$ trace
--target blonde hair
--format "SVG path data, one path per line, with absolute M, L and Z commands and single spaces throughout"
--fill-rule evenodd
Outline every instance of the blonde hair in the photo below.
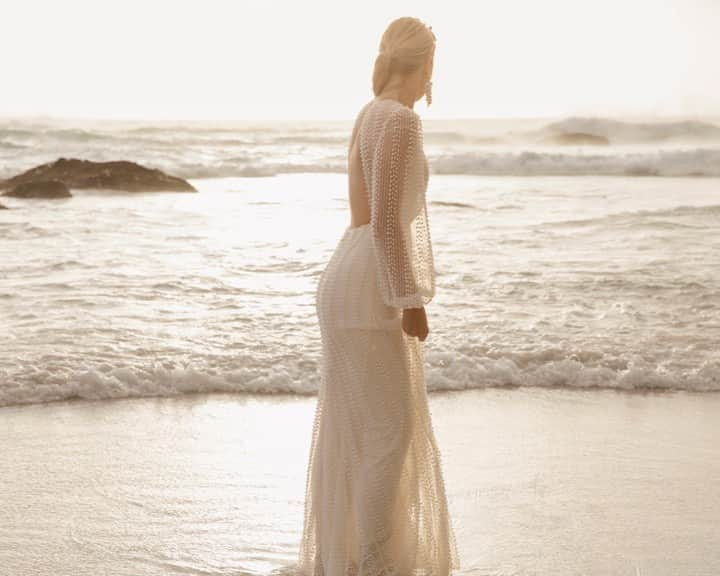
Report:
M 374 96 L 378 96 L 387 83 L 393 72 L 404 74 L 410 73 L 423 65 L 428 57 L 428 53 L 434 51 L 436 38 L 430 27 L 425 25 L 421 20 L 413 17 L 400 17 L 390 23 L 382 36 L 377 56 L 375 60 L 372 80 Z

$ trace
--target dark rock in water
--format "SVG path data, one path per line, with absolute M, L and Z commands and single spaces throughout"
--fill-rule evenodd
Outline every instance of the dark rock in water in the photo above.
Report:
M 604 136 L 589 133 L 579 132 L 568 132 L 558 134 L 548 137 L 545 141 L 546 143 L 556 145 L 596 145 L 605 146 L 611 144 L 608 138 Z
M 624 173 L 628 176 L 658 176 L 660 175 L 659 171 L 655 168 L 648 166 L 637 165 L 631 166 L 625 169 Z
M 57 180 L 40 180 L 36 181 L 24 182 L 15 185 L 3 195 L 22 198 L 60 198 L 71 197 L 72 195 L 64 182 Z
M 21 184 L 43 180 L 59 180 L 71 189 L 107 189 L 134 192 L 157 191 L 178 191 L 197 192 L 195 188 L 184 179 L 168 175 L 159 170 L 145 167 L 133 162 L 125 161 L 97 162 L 85 160 L 60 158 L 54 162 L 41 165 L 0 183 L 0 189 L 7 189 Z
M 0 209 L 8 209 L 7 207 L 1 204 L 0 205 Z

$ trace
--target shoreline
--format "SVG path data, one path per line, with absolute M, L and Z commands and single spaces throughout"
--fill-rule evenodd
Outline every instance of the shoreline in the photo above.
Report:
M 135 395 L 113 398 L 94 398 L 74 397 L 38 402 L 27 402 L 15 404 L 0 405 L 0 414 L 6 409 L 62 405 L 71 406 L 77 404 L 92 403 L 111 403 L 136 400 L 150 400 L 191 398 L 198 397 L 239 398 L 243 397 L 288 400 L 313 398 L 317 397 L 317 392 L 250 392 L 194 391 L 167 395 L 158 394 L 154 395 Z M 435 396 L 452 396 L 472 392 L 480 392 L 488 390 L 526 391 L 535 390 L 565 391 L 579 393 L 587 393 L 595 391 L 602 393 L 613 392 L 623 395 L 654 396 L 665 396 L 685 394 L 695 396 L 720 396 L 720 390 L 697 390 L 678 388 L 646 387 L 636 388 L 624 388 L 608 386 L 584 387 L 559 386 L 490 385 L 474 388 L 427 390 L 428 397 Z

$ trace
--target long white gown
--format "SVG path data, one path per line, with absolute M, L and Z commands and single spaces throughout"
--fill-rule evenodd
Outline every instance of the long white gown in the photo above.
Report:
M 402 308 L 425 306 L 435 295 L 435 274 L 425 198 L 429 172 L 423 146 L 421 120 L 417 113 L 397 100 L 375 98 L 364 106 L 356 118 L 363 175 L 370 200 L 371 222 L 345 230 L 317 285 L 316 306 L 322 341 L 321 377 L 306 480 L 304 525 L 299 558 L 300 572 L 313 576 L 446 576 L 459 566 L 455 538 L 449 515 L 439 453 L 428 408 L 424 371 L 423 342 L 402 331 Z

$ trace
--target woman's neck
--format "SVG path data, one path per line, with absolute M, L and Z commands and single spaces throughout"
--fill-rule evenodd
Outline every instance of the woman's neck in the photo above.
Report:
M 401 86 L 387 86 L 378 94 L 377 98 L 381 99 L 388 98 L 396 100 L 400 102 L 411 109 L 413 109 L 415 99 L 412 92 L 405 84 Z

